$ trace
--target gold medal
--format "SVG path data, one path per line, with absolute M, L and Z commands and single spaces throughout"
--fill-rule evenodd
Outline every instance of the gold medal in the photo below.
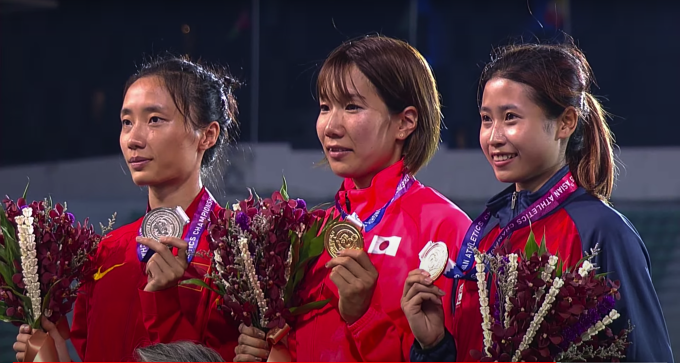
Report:
M 428 272 L 430 275 L 433 281 L 440 277 L 446 266 L 448 259 L 448 249 L 445 243 L 441 242 L 433 242 L 429 241 L 419 255 L 421 262 L 419 268 Z
M 158 241 L 160 237 L 169 236 L 171 237 L 182 238 L 184 226 L 189 222 L 189 219 L 180 206 L 175 208 L 156 208 L 147 213 L 143 220 L 141 231 L 143 237 L 154 239 Z
M 345 249 L 363 249 L 363 243 L 364 245 L 363 237 L 359 229 L 349 222 L 339 222 L 329 229 L 326 233 L 324 237 L 325 248 L 333 258 L 337 257 L 338 252 Z

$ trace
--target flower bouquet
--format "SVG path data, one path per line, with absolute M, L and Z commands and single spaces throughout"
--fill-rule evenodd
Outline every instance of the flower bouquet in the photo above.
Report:
M 15 202 L 8 197 L 3 200 L 3 209 L 0 209 L 0 226 L 2 232 L 0 236 L 0 320 L 17 325 L 28 324 L 34 329 L 38 329 L 29 342 L 29 346 L 38 347 L 27 352 L 25 360 L 30 362 L 37 358 L 42 361 L 57 360 L 53 339 L 41 330 L 41 317 L 43 316 L 57 325 L 62 336 L 66 339 L 69 331 L 65 315 L 71 311 L 81 284 L 91 278 L 95 274 L 94 258 L 101 236 L 95 233 L 92 225 L 86 220 L 82 223 L 76 221 L 73 215 L 67 211 L 66 205 L 54 204 L 49 199 L 26 203 L 25 194 Z M 112 228 L 113 219 L 106 228 L 102 227 L 104 233 Z
M 301 306 L 295 291 L 304 275 L 309 264 L 324 251 L 323 235 L 336 221 L 332 218 L 324 225 L 325 211 L 320 209 L 308 210 L 305 201 L 301 199 L 289 199 L 285 179 L 281 190 L 273 193 L 271 197 L 263 199 L 251 193 L 249 198 L 234 205 L 232 210 L 226 209 L 212 215 L 209 237 L 213 275 L 209 276 L 213 282 L 214 288 L 197 279 L 186 280 L 181 284 L 192 284 L 211 289 L 222 297 L 220 309 L 240 323 L 253 326 L 267 333 L 267 340 L 272 348 L 269 360 L 283 361 L 291 359 L 285 344 L 285 338 L 290 330 L 294 316 L 325 306 L 329 300 L 312 302 Z
M 604 274 L 596 274 L 592 259 L 600 252 L 597 245 L 578 262 L 573 269 L 563 267 L 563 263 L 559 257 L 548 253 L 544 236 L 539 247 L 532 232 L 529 237 L 524 252 L 520 254 L 489 253 L 485 254 L 475 251 L 476 269 L 482 318 L 484 352 L 472 351 L 472 356 L 483 361 L 617 361 L 625 356 L 625 350 L 630 343 L 627 339 L 632 327 L 629 322 L 628 327 L 617 333 L 612 332 L 608 326 L 620 316 L 614 308 L 615 301 L 620 298 L 619 282 L 607 279 Z M 494 307 L 489 304 L 485 269 L 489 271 L 495 281 L 496 297 Z

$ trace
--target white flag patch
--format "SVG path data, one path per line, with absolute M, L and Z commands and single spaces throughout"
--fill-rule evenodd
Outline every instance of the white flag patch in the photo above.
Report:
M 402 237 L 395 236 L 389 237 L 384 237 L 375 235 L 367 252 L 373 254 L 384 254 L 395 257 Z

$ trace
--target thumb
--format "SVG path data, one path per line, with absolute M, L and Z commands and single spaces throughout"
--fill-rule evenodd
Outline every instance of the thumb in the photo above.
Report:
M 41 315 L 41 325 L 43 329 L 44 330 L 52 335 L 54 334 L 52 333 L 58 333 L 56 325 L 43 315 L 42 317 Z

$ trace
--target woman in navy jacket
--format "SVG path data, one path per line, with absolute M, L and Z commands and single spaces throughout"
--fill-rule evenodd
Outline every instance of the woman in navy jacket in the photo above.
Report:
M 621 297 L 615 307 L 621 316 L 609 327 L 616 333 L 627 326 L 629 319 L 634 327 L 625 360 L 637 362 L 673 362 L 666 325 L 652 281 L 649 255 L 638 233 L 628 219 L 608 204 L 615 178 L 613 138 L 606 122 L 606 115 L 597 99 L 589 92 L 592 79 L 591 70 L 582 52 L 573 45 L 541 45 L 528 44 L 502 47 L 483 71 L 479 87 L 483 92 L 480 108 L 481 121 L 480 144 L 499 181 L 514 184 L 489 201 L 485 213 L 474 222 L 463 243 L 460 254 L 453 256 L 447 276 L 457 279 L 453 292 L 454 326 L 449 332 L 441 321 L 441 307 L 433 302 L 439 298 L 419 270 L 412 271 L 405 284 L 402 305 L 416 339 L 411 351 L 412 361 L 474 361 L 471 351 L 482 351 L 481 317 L 477 284 L 469 278 L 474 269 L 469 253 L 475 247 L 482 251 L 492 250 L 505 239 L 500 234 L 511 235 L 506 242 L 514 252 L 524 247 L 531 227 L 539 241 L 545 235 L 549 251 L 563 258 L 567 266 L 574 266 L 583 254 L 598 244 L 601 250 L 594 263 L 613 280 L 619 280 Z

